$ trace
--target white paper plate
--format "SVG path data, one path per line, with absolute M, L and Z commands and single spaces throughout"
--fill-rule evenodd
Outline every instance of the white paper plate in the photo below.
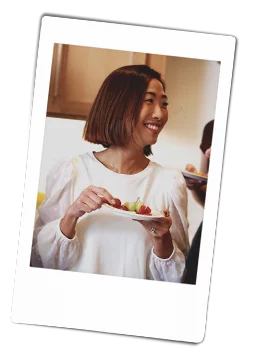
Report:
M 119 216 L 126 217 L 137 220 L 153 220 L 161 218 L 165 217 L 164 216 L 163 214 L 157 211 L 153 211 L 152 209 L 152 214 L 151 216 L 147 215 L 136 214 L 136 213 L 115 208 L 107 204 L 103 204 L 102 207 L 103 207 L 114 213 Z

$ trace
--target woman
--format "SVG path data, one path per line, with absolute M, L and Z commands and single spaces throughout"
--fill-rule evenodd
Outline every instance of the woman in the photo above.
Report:
M 39 209 L 39 218 L 36 225 L 32 255 L 32 266 L 75 271 L 137 278 L 179 282 L 184 270 L 186 254 L 189 248 L 188 234 L 186 185 L 181 174 L 170 172 L 147 158 L 151 153 L 151 145 L 155 144 L 160 133 L 168 119 L 167 103 L 164 84 L 159 73 L 144 65 L 134 65 L 117 69 L 107 77 L 99 91 L 90 112 L 84 131 L 84 139 L 92 143 L 101 144 L 107 149 L 100 152 L 83 154 L 68 161 L 58 163 L 48 175 L 45 201 Z M 122 202 L 135 201 L 138 197 L 153 210 L 163 210 L 165 216 L 157 221 L 134 221 L 129 218 L 118 216 L 101 206 L 105 202 L 115 205 L 115 198 L 119 198 Z

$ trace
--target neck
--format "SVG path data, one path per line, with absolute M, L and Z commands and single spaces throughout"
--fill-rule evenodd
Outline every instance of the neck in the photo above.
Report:
M 112 146 L 107 149 L 101 152 L 96 152 L 95 155 L 98 160 L 108 168 L 118 173 L 123 174 L 135 174 L 141 171 L 147 167 L 149 160 L 145 156 L 143 152 L 136 149 L 137 148 L 133 148 L 127 147 L 127 148 Z

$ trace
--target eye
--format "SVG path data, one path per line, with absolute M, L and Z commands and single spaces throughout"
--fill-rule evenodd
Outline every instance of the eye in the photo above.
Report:
M 152 103 L 150 104 L 154 103 L 154 99 L 150 98 L 148 99 L 146 99 L 145 102 Z
M 166 107 L 170 104 L 167 102 L 163 102 L 162 105 L 164 107 Z

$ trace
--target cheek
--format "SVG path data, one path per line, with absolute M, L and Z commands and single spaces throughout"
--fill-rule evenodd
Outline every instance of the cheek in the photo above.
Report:
M 168 121 L 168 110 L 164 115 L 164 126 Z
M 141 115 L 140 115 L 137 121 L 136 126 L 137 129 L 142 127 L 143 126 L 146 115 L 145 116 Z
M 151 116 L 153 111 L 152 108 L 152 106 L 148 106 L 147 105 L 143 106 L 141 110 L 139 115 L 138 122 L 142 123 L 146 118 Z

